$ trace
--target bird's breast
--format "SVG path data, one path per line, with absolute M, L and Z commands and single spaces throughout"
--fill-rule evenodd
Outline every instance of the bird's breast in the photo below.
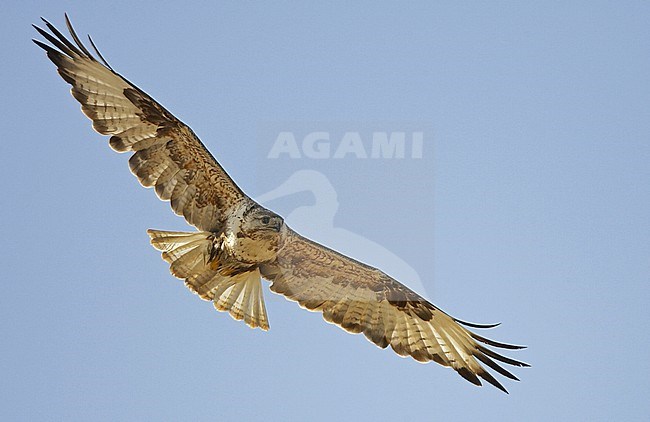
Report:
M 275 257 L 277 252 L 277 247 L 274 247 L 272 240 L 262 236 L 254 237 L 245 234 L 239 230 L 234 230 L 226 234 L 224 246 L 230 256 L 243 263 L 260 263 L 272 261 Z

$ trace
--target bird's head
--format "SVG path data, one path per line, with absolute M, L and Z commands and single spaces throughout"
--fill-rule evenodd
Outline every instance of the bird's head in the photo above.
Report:
M 284 219 L 280 216 L 269 210 L 258 205 L 256 205 L 243 215 L 241 230 L 244 234 L 253 239 L 263 237 L 267 238 L 276 236 L 281 230 L 284 225 Z

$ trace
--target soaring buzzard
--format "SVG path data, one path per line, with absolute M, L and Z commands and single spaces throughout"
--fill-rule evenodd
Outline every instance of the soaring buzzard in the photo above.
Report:
M 255 202 L 239 188 L 191 130 L 151 97 L 114 71 L 88 37 L 97 59 L 82 43 L 65 15 L 72 42 L 43 18 L 49 31 L 33 26 L 50 44 L 34 40 L 45 51 L 63 79 L 72 86 L 71 93 L 81 104 L 82 112 L 92 120 L 94 129 L 101 134 L 110 136 L 109 145 L 118 152 L 132 152 L 128 165 L 144 187 L 154 187 L 159 199 L 170 201 L 173 211 L 199 230 L 191 232 L 148 230 L 153 246 L 162 251 L 162 256 L 169 264 L 173 275 L 184 280 L 187 287 L 202 298 L 213 302 L 217 310 L 228 311 L 233 318 L 244 321 L 247 325 L 267 330 L 269 326 L 261 288 L 261 277 L 271 281 L 270 289 L 309 310 L 322 312 L 325 320 L 353 333 L 364 333 L 368 340 L 382 348 L 389 346 L 399 355 L 412 357 L 421 362 L 433 361 L 452 368 L 473 384 L 481 385 L 480 377 L 505 392 L 504 387 L 480 363 L 515 381 L 515 376 L 499 365 L 496 361 L 520 367 L 529 365 L 500 355 L 482 344 L 507 349 L 519 349 L 523 347 L 488 340 L 464 327 L 491 328 L 497 325 L 476 325 L 453 318 L 408 288 L 379 270 L 347 257 L 299 235 L 284 223 L 283 218 Z

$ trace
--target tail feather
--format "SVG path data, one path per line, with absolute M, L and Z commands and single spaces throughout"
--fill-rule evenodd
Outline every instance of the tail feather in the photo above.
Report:
M 205 242 L 205 239 L 200 239 L 181 245 L 180 245 L 173 249 L 167 251 L 163 251 L 162 256 L 164 260 L 170 263 L 177 260 L 187 253 L 192 250 L 197 250 L 201 252 L 201 248 L 209 247 L 209 243 Z
M 169 263 L 172 274 L 180 279 L 184 279 L 187 287 L 203 299 L 213 301 L 215 308 L 220 311 L 228 311 L 235 320 L 243 320 L 248 325 L 253 328 L 269 329 L 268 320 L 261 287 L 261 277 L 258 268 L 251 268 L 232 274 L 233 268 L 227 268 L 228 275 L 221 273 L 218 267 L 211 262 L 211 253 L 213 246 L 212 232 L 177 232 L 153 230 L 148 230 L 152 245 L 162 252 L 163 259 Z
M 161 251 L 169 251 L 179 246 L 185 245 L 194 241 L 205 240 L 212 234 L 208 232 L 187 232 L 165 231 L 150 229 L 146 232 L 150 235 L 152 245 L 157 249 Z
M 249 321 L 245 321 L 249 326 L 255 322 L 264 329 L 268 329 L 269 326 L 266 311 L 265 304 L 261 287 L 261 283 L 252 283 L 252 292 L 250 296 L 250 304 L 248 308 L 252 310 L 252 316 L 249 317 Z
M 199 245 L 187 250 L 184 254 L 172 261 L 170 266 L 170 270 L 177 278 L 192 278 L 206 270 L 207 258 L 207 247 L 200 247 L 203 245 Z
M 225 311 L 228 310 L 230 311 L 232 316 L 236 319 L 242 319 L 240 314 L 241 304 L 238 300 L 246 284 L 241 282 L 235 282 L 215 301 L 215 305 L 217 309 Z M 239 279 L 241 277 L 234 277 Z

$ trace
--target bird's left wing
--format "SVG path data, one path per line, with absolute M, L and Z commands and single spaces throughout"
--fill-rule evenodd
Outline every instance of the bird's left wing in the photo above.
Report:
M 463 325 L 478 328 L 490 328 L 494 326 L 482 326 L 463 322 L 450 316 L 411 290 L 379 270 L 352 259 L 303 237 L 288 228 L 275 262 L 260 267 L 263 277 L 272 281 L 271 290 L 299 303 L 305 309 L 323 312 L 324 320 L 335 324 L 352 333 L 364 333 L 368 340 L 382 348 L 389 346 L 399 355 L 412 357 L 421 362 L 434 361 L 442 365 L 451 367 L 467 380 L 481 386 L 480 377 L 505 392 L 505 388 L 488 372 L 482 367 L 482 363 L 504 376 L 517 381 L 515 376 L 500 366 L 495 360 L 519 367 L 528 365 L 501 355 L 487 348 L 482 344 L 509 349 L 522 348 L 486 339 L 466 329 Z
M 73 41 L 69 40 L 49 22 L 43 19 L 49 31 L 33 26 L 51 45 L 35 40 L 36 44 L 45 50 L 49 58 L 56 66 L 61 77 L 72 86 L 71 93 L 81 104 L 82 112 L 92 120 L 94 129 L 102 135 L 111 135 L 110 146 L 118 152 L 134 152 L 129 161 L 130 168 L 144 187 L 153 187 L 160 199 L 171 202 L 171 206 L 175 213 L 183 215 L 188 222 L 202 231 L 218 231 L 230 210 L 246 196 L 213 157 L 190 128 L 175 117 L 151 97 L 113 70 L 103 58 L 90 39 L 99 60 L 92 55 L 79 39 L 66 16 L 66 23 Z

